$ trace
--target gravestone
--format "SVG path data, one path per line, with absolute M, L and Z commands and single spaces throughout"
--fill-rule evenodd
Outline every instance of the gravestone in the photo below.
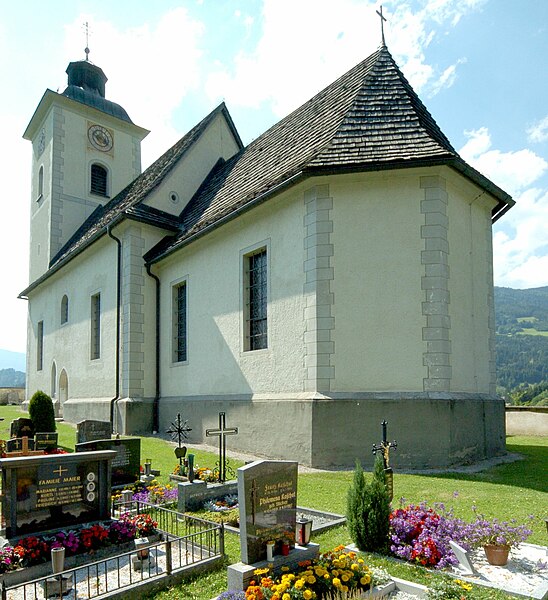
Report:
M 28 535 L 43 531 L 101 520 L 110 518 L 110 462 L 116 454 L 111 451 L 103 451 L 0 459 L 0 467 L 2 471 L 2 514 L 5 521 L 5 535 L 9 538 L 22 535 Z
M 58 432 L 37 432 L 35 435 L 34 445 L 36 450 L 40 450 L 45 451 L 56 449 L 58 445 Z
M 21 418 L 16 419 L 11 422 L 10 431 L 10 438 L 19 438 L 26 437 L 33 438 L 35 434 L 35 430 L 34 425 L 30 418 L 19 417 Z
M 291 461 L 256 461 L 238 469 L 238 489 L 240 520 L 240 540 L 242 563 L 252 564 L 266 559 L 266 541 L 275 541 L 275 553 L 279 552 L 283 539 L 294 547 L 296 524 L 298 463 Z
M 116 452 L 116 457 L 112 460 L 111 471 L 111 482 L 112 486 L 124 486 L 135 483 L 140 477 L 140 450 L 141 442 L 140 438 L 124 438 L 118 439 L 97 440 L 76 444 L 75 449 L 76 452 L 111 450 Z
M 27 438 L 26 446 L 22 438 L 13 438 L 6 441 L 6 452 L 11 453 L 17 452 L 21 453 L 27 450 L 30 451 L 35 451 L 35 441 L 31 438 Z
M 449 544 L 458 561 L 459 561 L 458 570 L 464 575 L 477 575 L 477 571 L 471 562 L 470 557 L 468 551 L 455 542 L 450 539 Z
M 111 439 L 112 434 L 112 425 L 110 421 L 91 420 L 87 419 L 82 421 L 77 424 L 77 444 L 91 441 Z

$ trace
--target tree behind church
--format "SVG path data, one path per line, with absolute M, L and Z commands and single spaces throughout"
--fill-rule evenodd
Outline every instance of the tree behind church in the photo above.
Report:
M 29 415 L 34 425 L 36 432 L 54 432 L 56 429 L 55 414 L 51 397 L 39 389 L 31 398 L 29 404 Z

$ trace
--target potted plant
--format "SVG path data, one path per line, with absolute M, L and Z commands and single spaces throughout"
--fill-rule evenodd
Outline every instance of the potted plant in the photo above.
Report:
M 524 525 L 518 525 L 515 519 L 508 521 L 501 521 L 497 518 L 489 519 L 475 511 L 476 515 L 476 520 L 468 527 L 467 542 L 473 547 L 483 547 L 488 561 L 491 565 L 502 566 L 507 564 L 509 551 L 512 547 L 516 547 L 523 542 L 531 535 L 532 531 Z

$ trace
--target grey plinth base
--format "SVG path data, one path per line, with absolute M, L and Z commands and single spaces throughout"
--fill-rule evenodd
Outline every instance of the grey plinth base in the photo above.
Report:
M 228 481 L 224 483 L 209 483 L 199 480 L 195 480 L 192 482 L 186 481 L 178 484 L 178 511 L 183 512 L 190 510 L 194 510 L 201 507 L 205 501 L 224 497 L 231 494 L 237 494 L 237 480 Z
M 56 576 L 49 578 L 45 581 L 43 585 L 44 591 L 44 595 L 46 598 L 57 597 L 64 595 L 72 591 L 73 587 L 73 580 L 71 575 L 67 576 Z
M 155 563 L 153 559 L 150 555 L 146 558 L 141 558 L 136 555 L 133 555 L 132 560 L 133 570 L 138 571 L 147 571 L 151 568 L 155 566 Z
M 245 590 L 253 578 L 253 574 L 256 569 L 265 568 L 272 563 L 274 574 L 281 572 L 281 566 L 297 567 L 299 562 L 306 560 L 312 560 L 318 556 L 319 552 L 319 544 L 311 543 L 306 546 L 300 546 L 296 545 L 291 551 L 288 556 L 275 555 L 273 562 L 261 561 L 252 565 L 245 564 L 241 562 L 230 565 L 227 570 L 228 576 L 227 590 Z

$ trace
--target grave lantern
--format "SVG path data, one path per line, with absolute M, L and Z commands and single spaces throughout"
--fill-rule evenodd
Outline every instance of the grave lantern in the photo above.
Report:
M 304 546 L 308 545 L 310 541 L 311 534 L 313 521 L 309 519 L 300 518 L 296 520 L 296 539 L 299 545 Z

